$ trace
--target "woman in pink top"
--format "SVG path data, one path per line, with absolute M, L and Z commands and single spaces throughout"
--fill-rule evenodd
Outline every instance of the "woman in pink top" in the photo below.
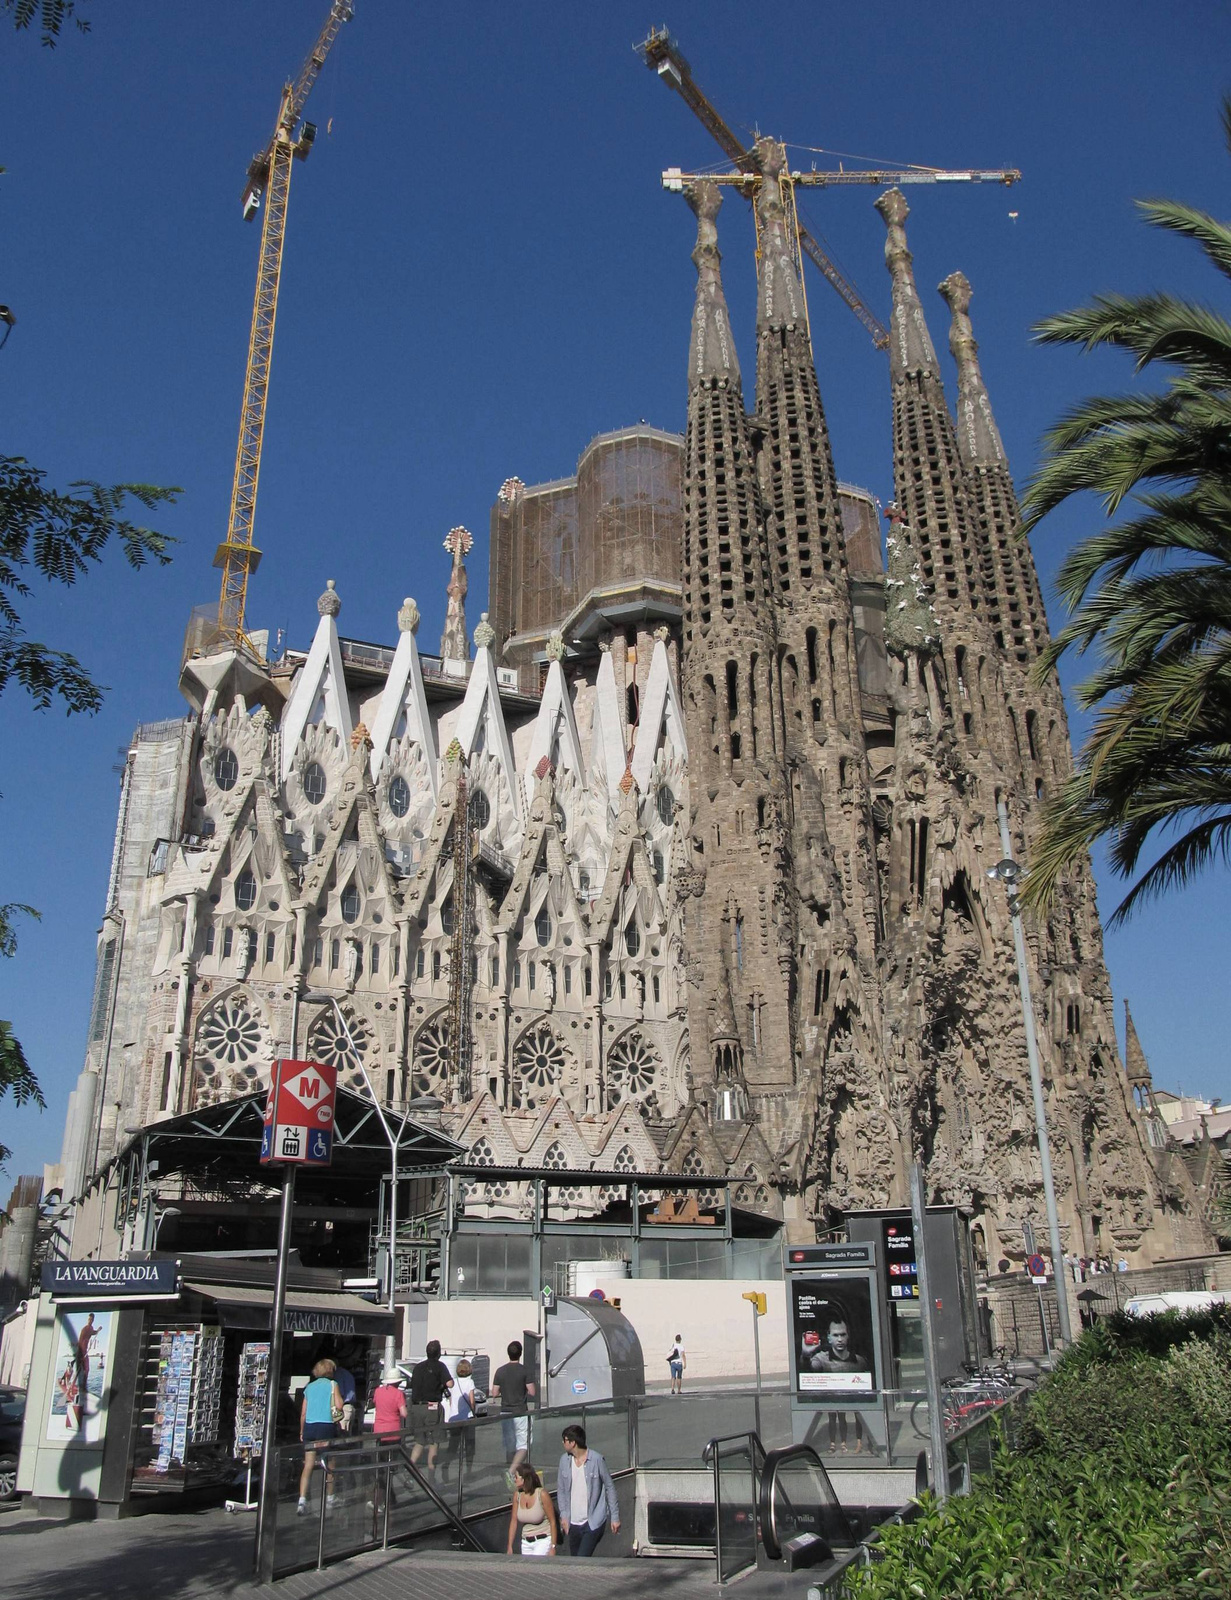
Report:
M 374 1391 L 374 1433 L 378 1442 L 388 1444 L 396 1443 L 406 1422 L 407 1408 L 405 1394 L 400 1382 L 401 1374 L 395 1365 L 385 1369 L 381 1383 Z M 372 1500 L 367 1503 L 372 1511 L 373 1537 L 379 1536 L 385 1497 L 385 1473 L 379 1468 L 376 1473 Z M 387 1452 L 381 1451 L 382 1460 L 388 1459 Z M 390 1489 L 390 1505 L 395 1502 Z
M 396 1366 L 385 1370 L 381 1383 L 374 1392 L 374 1404 L 375 1412 L 374 1431 L 378 1438 L 399 1435 L 408 1416 L 405 1394 L 400 1384 L 400 1374 Z

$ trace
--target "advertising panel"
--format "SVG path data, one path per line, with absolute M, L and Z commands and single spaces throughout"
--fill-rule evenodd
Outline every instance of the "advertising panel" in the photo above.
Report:
M 813 1277 L 791 1277 L 791 1330 L 794 1346 L 798 1398 L 814 1400 L 823 1397 L 870 1398 L 879 1391 L 873 1323 L 872 1278 L 864 1274 L 847 1273 Z
M 105 1400 L 111 1356 L 114 1313 L 107 1310 L 62 1311 L 58 1314 L 53 1377 L 46 1426 L 46 1440 L 64 1446 L 99 1445 L 105 1433 Z

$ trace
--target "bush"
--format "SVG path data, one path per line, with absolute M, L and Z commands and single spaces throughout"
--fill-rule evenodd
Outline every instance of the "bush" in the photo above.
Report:
M 999 1448 L 992 1475 L 944 1507 L 926 1496 L 920 1517 L 908 1525 L 883 1529 L 874 1566 L 849 1575 L 847 1592 L 864 1600 L 952 1600 L 967 1596 L 1012 1596 L 1014 1600 L 1094 1600 L 1127 1595 L 1143 1600 L 1227 1600 L 1231 1589 L 1231 1316 L 1217 1314 L 1108 1319 L 1066 1352 L 1052 1377 L 1032 1400 L 1016 1451 Z

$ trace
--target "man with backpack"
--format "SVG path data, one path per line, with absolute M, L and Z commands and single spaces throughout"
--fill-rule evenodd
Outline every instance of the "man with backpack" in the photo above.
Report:
M 415 1441 L 411 1453 L 411 1463 L 417 1464 L 426 1446 L 427 1452 L 427 1468 L 434 1476 L 439 1446 L 439 1431 L 442 1419 L 442 1404 L 453 1386 L 453 1379 L 448 1369 L 440 1359 L 441 1347 L 438 1340 L 432 1339 L 427 1344 L 425 1358 L 412 1368 L 409 1402 L 409 1424 Z

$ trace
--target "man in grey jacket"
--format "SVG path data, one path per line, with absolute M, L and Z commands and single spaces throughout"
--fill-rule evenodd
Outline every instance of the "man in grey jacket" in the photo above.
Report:
M 572 1424 L 562 1431 L 564 1451 L 558 1467 L 557 1500 L 562 1531 L 567 1535 L 569 1552 L 573 1556 L 589 1556 L 593 1554 L 606 1529 L 609 1517 L 612 1534 L 618 1534 L 620 1526 L 620 1508 L 612 1478 L 602 1454 L 587 1448 L 585 1428 Z

